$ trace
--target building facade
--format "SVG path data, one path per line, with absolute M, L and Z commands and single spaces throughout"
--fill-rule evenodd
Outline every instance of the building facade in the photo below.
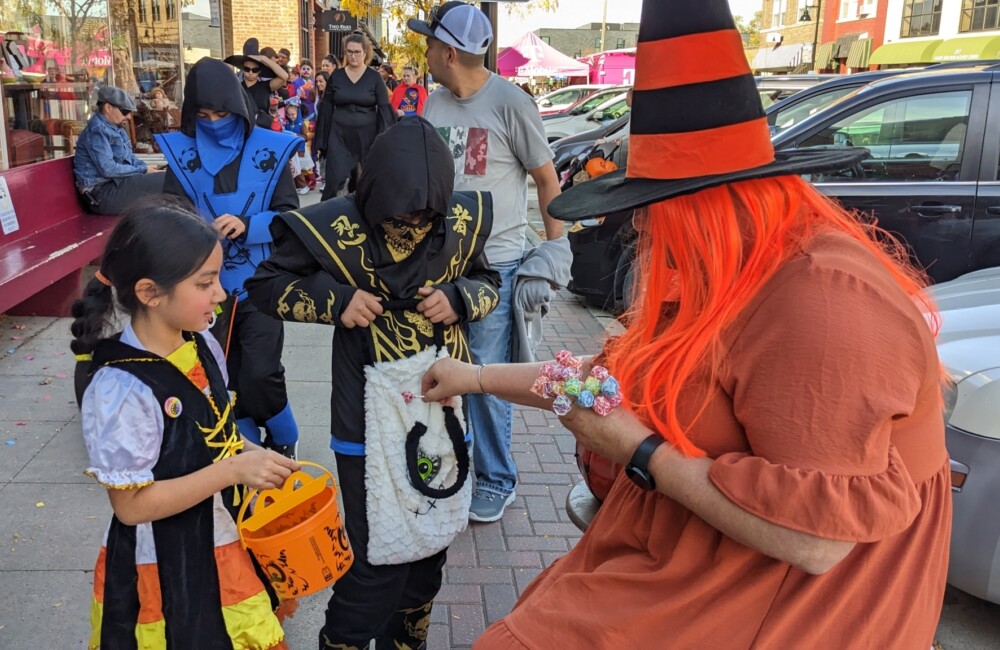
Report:
M 777 74 L 806 72 L 812 68 L 817 35 L 822 28 L 823 14 L 815 4 L 793 0 L 764 0 L 761 16 L 760 39 L 760 47 L 754 52 L 750 62 L 752 70 L 757 74 Z
M 573 29 L 543 28 L 536 30 L 535 34 L 542 40 L 555 49 L 568 56 L 579 58 L 608 50 L 617 50 L 633 48 L 637 45 L 639 23 L 607 23 L 604 33 L 604 45 L 602 49 L 602 23 L 589 23 Z
M 179 128 L 184 79 L 190 66 L 205 55 L 218 58 L 241 52 L 244 41 L 255 36 L 263 46 L 290 49 L 292 63 L 304 58 L 321 59 L 329 50 L 329 34 L 315 28 L 316 15 L 334 4 L 325 0 L 271 0 L 265 3 L 248 0 L 65 0 L 59 3 L 0 3 L 0 119 L 0 170 L 73 153 L 77 136 L 93 113 L 96 88 L 105 85 L 119 85 L 133 96 L 138 109 L 128 125 L 137 153 L 155 153 L 154 134 Z
M 873 53 L 871 63 L 883 67 L 902 67 L 947 62 L 989 60 L 1000 59 L 1000 0 L 888 0 L 888 18 L 884 33 L 884 44 Z

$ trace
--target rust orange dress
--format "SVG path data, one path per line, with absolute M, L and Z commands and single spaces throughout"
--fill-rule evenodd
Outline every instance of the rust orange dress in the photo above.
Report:
M 920 311 L 867 251 L 842 235 L 822 235 L 782 268 L 727 331 L 728 363 L 711 389 L 711 404 L 690 435 L 715 461 L 709 473 L 713 484 L 738 506 L 773 523 L 825 538 L 857 542 L 851 553 L 827 574 L 814 576 L 739 544 L 663 494 L 641 491 L 622 474 L 579 544 L 539 576 L 523 594 L 511 614 L 491 627 L 474 646 L 477 650 L 520 648 L 699 648 L 920 649 L 930 648 L 939 618 L 946 578 L 951 520 L 950 478 L 939 395 L 939 368 L 932 335 Z

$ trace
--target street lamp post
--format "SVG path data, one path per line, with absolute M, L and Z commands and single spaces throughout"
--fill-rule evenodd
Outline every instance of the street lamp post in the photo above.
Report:
M 817 4 L 805 6 L 799 19 L 804 22 L 808 22 L 811 18 L 809 13 L 810 9 L 815 10 L 815 19 L 814 36 L 812 46 L 812 57 L 813 69 L 815 72 L 817 60 L 816 58 L 819 42 L 819 30 L 822 13 L 822 0 L 817 0 Z
M 603 7 L 603 12 L 601 29 L 600 50 L 602 52 L 606 51 L 606 42 L 607 20 L 607 7 L 608 3 L 607 0 L 604 0 Z

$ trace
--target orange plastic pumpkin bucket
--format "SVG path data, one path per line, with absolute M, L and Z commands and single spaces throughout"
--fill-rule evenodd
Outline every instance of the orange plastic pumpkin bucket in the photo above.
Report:
M 306 596 L 325 589 L 346 573 L 354 559 L 336 499 L 336 485 L 330 472 L 320 465 L 300 461 L 300 465 L 315 467 L 324 473 L 315 478 L 302 471 L 291 474 L 281 488 L 248 492 L 237 518 L 237 525 L 242 545 L 251 551 L 269 577 L 273 588 L 282 600 Z M 244 520 L 248 506 L 257 496 L 253 514 Z

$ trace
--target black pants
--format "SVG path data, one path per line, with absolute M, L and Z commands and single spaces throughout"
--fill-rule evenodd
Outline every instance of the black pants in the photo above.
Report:
M 110 180 L 100 184 L 84 195 L 85 202 L 92 213 L 107 215 L 119 215 L 136 200 L 144 196 L 162 193 L 166 174 L 157 172 L 144 173 Z
M 375 638 L 377 650 L 394 650 L 401 647 L 417 650 L 425 648 L 433 601 L 441 587 L 446 550 L 425 559 L 401 565 L 372 565 L 367 561 L 368 527 L 366 513 L 365 458 L 337 454 L 338 480 L 344 503 L 344 519 L 355 560 L 348 573 L 336 582 L 326 612 L 326 620 L 319 637 L 319 649 L 327 650 L 367 649 L 370 641 Z
M 238 303 L 233 324 L 227 359 L 230 389 L 237 393 L 236 418 L 252 418 L 258 426 L 265 426 L 267 421 L 282 411 L 288 403 L 284 369 L 281 360 L 284 330 L 282 322 L 260 312 L 245 298 Z

